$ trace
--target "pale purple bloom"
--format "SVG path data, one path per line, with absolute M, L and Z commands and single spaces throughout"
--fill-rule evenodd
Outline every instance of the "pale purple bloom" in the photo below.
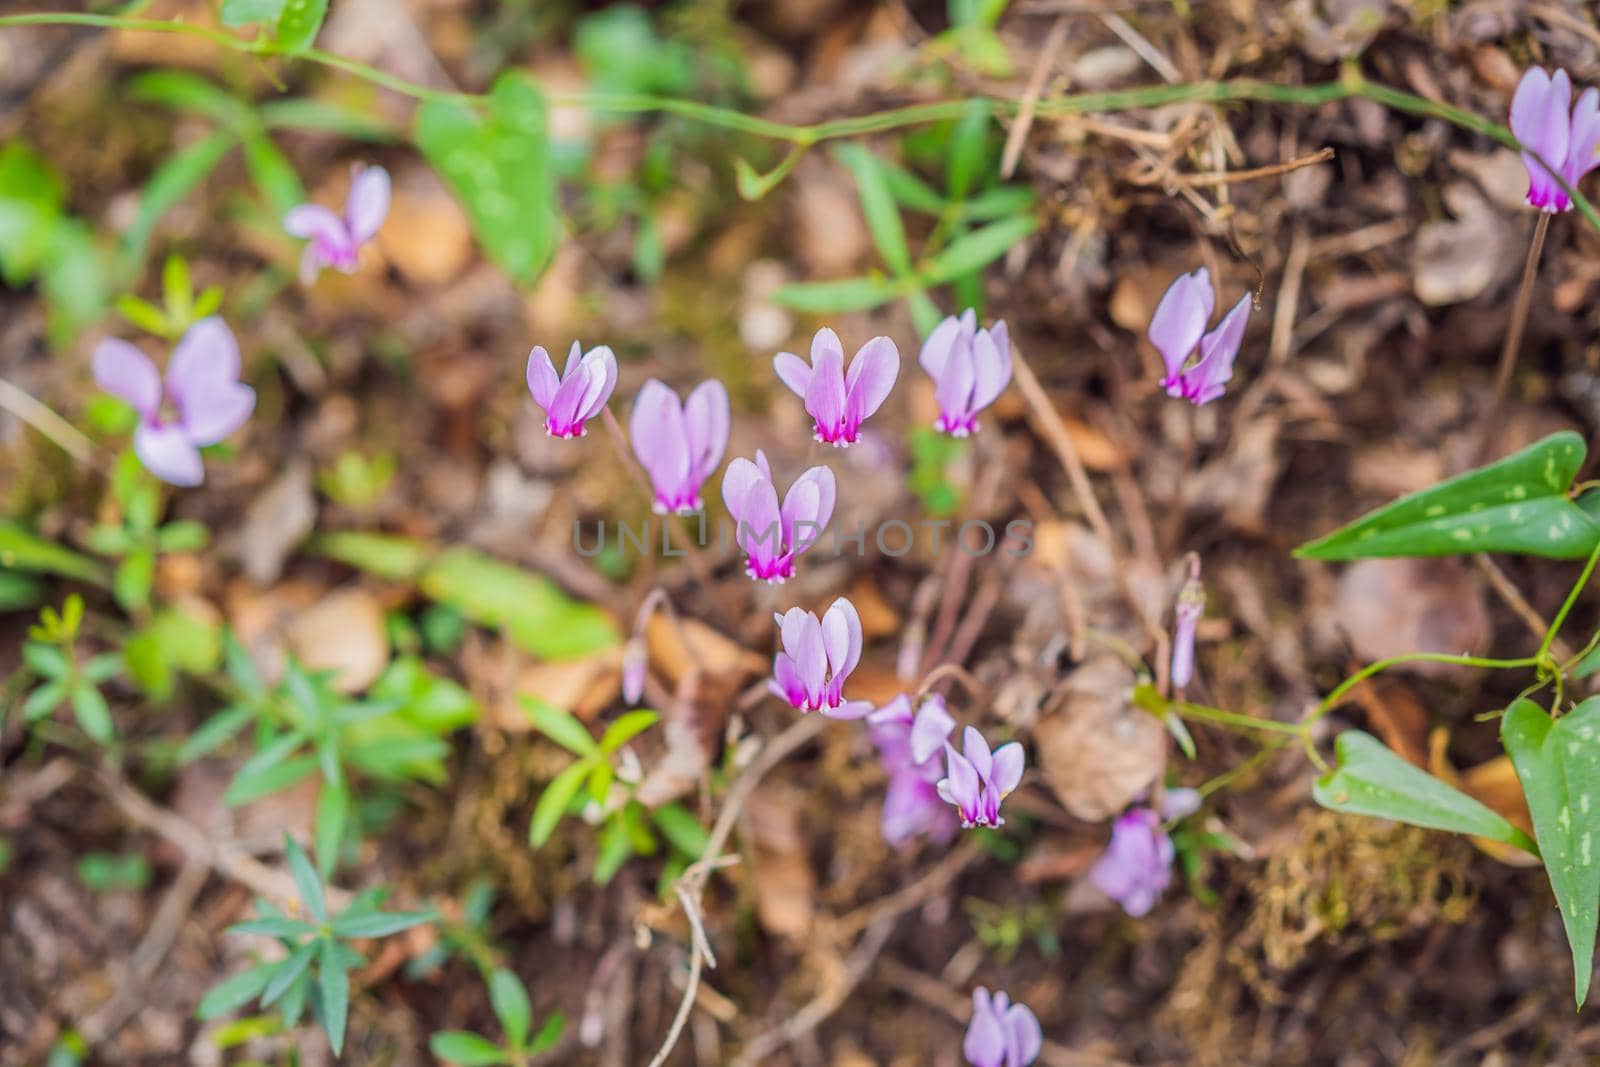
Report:
M 963 1044 L 963 1052 L 971 1067 L 1026 1067 L 1034 1062 L 1042 1050 L 1042 1030 L 1034 1014 L 1025 1005 L 1011 1003 L 1005 993 L 998 991 L 991 995 L 984 987 L 977 987 L 973 994 L 974 1010 Z
M 1201 793 L 1196 789 L 1185 787 L 1172 787 L 1164 790 L 1161 797 L 1160 810 L 1161 817 L 1168 822 L 1179 820 L 1193 814 L 1199 810 L 1203 801 Z
M 125 340 L 109 338 L 100 342 L 93 355 L 93 373 L 100 387 L 133 405 L 140 421 L 133 438 L 134 451 L 148 471 L 171 484 L 188 487 L 199 485 L 205 476 L 199 448 L 219 443 L 243 424 L 253 409 L 256 397 L 252 388 L 240 382 L 241 362 L 235 335 L 219 317 L 209 317 L 194 324 L 177 343 L 168 364 L 164 383 L 153 362 L 139 349 Z
M 1204 610 L 1205 598 L 1200 579 L 1200 564 L 1197 556 L 1191 556 L 1191 573 L 1180 591 L 1174 610 L 1175 622 L 1171 663 L 1171 679 L 1173 687 L 1181 690 L 1191 682 L 1193 673 L 1196 629 Z
M 880 761 L 889 777 L 882 816 L 882 832 L 889 845 L 898 846 L 919 834 L 939 843 L 951 841 L 959 825 L 954 812 L 940 797 L 935 785 L 944 774 L 939 761 L 946 739 L 956 725 L 940 695 L 928 694 L 914 713 L 909 698 L 903 693 L 868 717 L 871 737 L 878 750 Z
M 691 514 L 702 509 L 701 487 L 722 460 L 730 428 L 730 407 L 727 391 L 718 380 L 705 381 L 691 392 L 686 403 L 680 400 L 677 393 L 653 378 L 645 383 L 636 397 L 630 419 L 630 435 L 635 455 L 648 473 L 654 490 L 653 510 L 658 514 Z
M 1527 203 L 1551 214 L 1570 209 L 1570 197 L 1544 164 L 1548 165 L 1570 185 L 1575 186 L 1581 178 L 1600 163 L 1595 151 L 1600 142 L 1600 91 L 1590 87 L 1581 94 L 1575 106 L 1571 106 L 1571 82 L 1566 72 L 1558 68 L 1553 77 L 1537 66 L 1526 71 L 1513 98 L 1510 115 L 1511 130 L 1524 149 L 1521 155 L 1529 177 Z
M 968 725 L 963 732 L 964 755 L 946 741 L 946 776 L 937 783 L 938 794 L 947 803 L 955 806 L 963 827 L 999 827 L 1005 822 L 999 815 L 1001 800 L 1019 785 L 1023 772 L 1025 757 L 1023 748 L 1019 742 L 1008 743 L 991 753 L 988 744 L 977 729 Z
M 831 470 L 823 465 L 810 468 L 792 484 L 780 507 L 769 464 L 763 452 L 758 451 L 754 462 L 742 457 L 734 459 L 725 471 L 722 484 L 723 499 L 736 526 L 735 540 L 747 555 L 746 573 L 756 579 L 780 584 L 793 575 L 794 560 L 811 545 L 832 517 L 837 483 Z
M 768 683 L 769 690 L 802 712 L 820 711 L 830 718 L 859 719 L 873 710 L 869 701 L 845 701 L 842 692 L 844 681 L 859 662 L 863 646 L 863 636 L 859 616 L 851 601 L 842 597 L 835 600 L 822 619 L 797 607 L 774 617 L 780 628 L 783 649 L 775 655 L 772 679 Z
M 1136 807 L 1127 811 L 1114 822 L 1109 846 L 1089 873 L 1089 879 L 1096 888 L 1118 902 L 1129 916 L 1140 917 L 1148 913 L 1169 883 L 1175 852 L 1172 842 L 1162 827 L 1160 816 L 1148 807 Z
M 614 353 L 608 346 L 599 346 L 584 353 L 579 342 L 573 341 L 562 375 L 558 376 L 548 352 L 541 346 L 535 346 L 530 353 L 526 373 L 528 386 L 535 402 L 546 412 L 547 435 L 558 438 L 575 438 L 585 435 L 587 420 L 597 415 L 606 404 L 616 384 L 617 365 Z
M 353 176 L 343 217 L 317 204 L 302 204 L 291 209 L 285 217 L 284 226 L 289 235 L 309 241 L 302 258 L 301 284 L 309 284 L 323 267 L 331 267 L 347 274 L 354 272 L 358 264 L 360 247 L 378 232 L 389 210 L 391 189 L 390 175 L 383 167 L 372 166 L 358 169 Z
M 815 421 L 815 440 L 844 448 L 858 441 L 861 423 L 873 414 L 887 398 L 899 373 L 899 354 L 892 340 L 882 336 L 871 339 L 856 352 L 846 373 L 842 344 L 834 331 L 826 327 L 819 330 L 812 341 L 810 363 L 787 351 L 774 357 L 774 367 L 782 382 L 805 401 L 805 408 Z
M 1011 379 L 1012 369 L 1009 335 L 1004 321 L 997 321 L 987 330 L 977 328 L 975 311 L 970 308 L 959 317 L 948 316 L 929 334 L 921 349 L 918 361 L 935 383 L 935 397 L 940 409 L 934 428 L 957 437 L 965 437 L 978 430 L 977 415 L 1003 392 Z
M 628 640 L 624 647 L 622 659 L 621 682 L 622 693 L 625 701 L 630 704 L 637 704 L 642 696 L 648 669 L 648 652 L 644 640 L 636 635 Z
M 1250 296 L 1247 292 L 1212 331 L 1205 332 L 1214 310 L 1214 295 L 1207 270 L 1203 266 L 1192 273 L 1180 275 L 1166 291 L 1151 320 L 1147 334 L 1164 359 L 1167 374 L 1161 383 L 1169 396 L 1189 400 L 1198 407 L 1222 396 L 1244 335 L 1250 309 Z M 1192 366 L 1185 366 L 1198 346 L 1201 358 Z

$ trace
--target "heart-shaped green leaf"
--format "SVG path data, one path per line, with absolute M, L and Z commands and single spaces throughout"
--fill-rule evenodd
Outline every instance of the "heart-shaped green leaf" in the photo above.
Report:
M 1334 811 L 1386 818 L 1413 825 L 1481 837 L 1509 844 L 1537 855 L 1537 846 L 1521 831 L 1482 803 L 1402 759 L 1375 737 L 1357 729 L 1342 733 L 1335 742 L 1337 767 L 1314 783 L 1313 796 L 1319 804 Z
M 1582 437 L 1571 431 L 1561 431 L 1489 466 L 1461 475 L 1387 505 L 1317 541 L 1301 546 L 1294 554 L 1301 558 L 1328 560 L 1405 556 L 1420 557 L 1486 552 L 1507 552 L 1561 559 L 1586 558 L 1600 539 L 1600 526 L 1567 496 L 1586 451 Z
M 527 283 L 537 279 L 555 251 L 559 226 L 556 204 L 556 179 L 550 155 L 546 99 L 536 83 L 523 72 L 509 71 L 498 78 L 491 91 L 487 117 L 464 104 L 431 98 L 417 110 L 415 138 L 422 153 L 451 186 L 470 216 L 476 235 L 491 258 L 517 281 Z
M 1596 842 L 1600 817 L 1600 698 L 1589 698 L 1561 718 L 1553 718 L 1531 700 L 1520 699 L 1506 711 L 1501 724 L 1501 739 L 1523 786 L 1543 859 L 1565 926 L 1575 967 L 1575 998 L 1580 1007 L 1585 1001 L 1591 978 L 1597 923 L 1600 919 L 1600 842 Z

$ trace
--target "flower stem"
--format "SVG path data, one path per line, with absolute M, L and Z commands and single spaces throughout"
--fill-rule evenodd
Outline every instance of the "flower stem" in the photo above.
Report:
M 1438 663 L 1494 669 L 1513 669 L 1535 667 L 1542 661 L 1540 656 L 1512 659 L 1492 659 L 1463 655 L 1435 653 L 1410 653 L 1377 661 L 1349 676 L 1337 686 L 1304 719 L 1302 725 L 1308 727 L 1334 708 L 1354 687 L 1369 678 L 1392 667 L 1408 663 Z
M 1582 591 L 1586 587 L 1600 557 L 1600 543 L 1590 555 L 1576 583 L 1572 588 L 1551 624 L 1541 643 L 1537 658 L 1542 661 L 1547 657 L 1560 629 Z
M 1521 345 L 1531 302 L 1531 296 L 1537 274 L 1538 265 L 1552 215 L 1547 212 L 1540 212 L 1527 255 L 1520 285 L 1496 373 L 1492 403 L 1485 421 L 1486 434 L 1492 424 L 1504 397 Z

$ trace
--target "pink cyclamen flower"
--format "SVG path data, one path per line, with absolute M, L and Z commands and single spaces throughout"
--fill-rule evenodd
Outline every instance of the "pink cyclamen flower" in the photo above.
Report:
M 1004 992 L 997 991 L 991 995 L 984 987 L 977 987 L 973 994 L 974 1010 L 963 1044 L 963 1052 L 971 1067 L 1027 1067 L 1035 1061 L 1042 1049 L 1042 1031 L 1037 1019 L 1027 1007 L 1019 1003 L 1013 1005 Z
M 765 453 L 758 451 L 754 462 L 741 456 L 730 462 L 722 481 L 722 497 L 736 526 L 735 540 L 747 555 L 746 573 L 756 579 L 780 584 L 793 575 L 794 560 L 809 547 L 831 519 L 837 486 L 832 471 L 823 465 L 810 468 L 794 481 L 779 507 L 777 492 Z
M 977 414 L 992 403 L 1008 385 L 1013 374 L 1008 329 L 1003 321 L 997 321 L 987 330 L 977 328 L 975 311 L 968 309 L 960 317 L 948 316 L 929 334 L 921 349 L 918 361 L 935 383 L 935 397 L 941 411 L 934 424 L 938 430 L 960 438 L 978 431 Z
M 203 482 L 204 470 L 199 449 L 222 441 L 246 421 L 256 403 L 253 388 L 240 382 L 240 353 L 234 334 L 219 317 L 209 317 L 194 324 L 178 342 L 169 361 L 164 383 L 153 362 L 139 349 L 125 340 L 109 338 L 100 342 L 93 355 L 93 374 L 100 387 L 133 405 L 140 421 L 133 438 L 134 451 L 148 471 L 171 484 L 190 488 Z
M 1174 610 L 1175 620 L 1171 666 L 1171 680 L 1174 688 L 1182 689 L 1190 683 L 1193 674 L 1196 628 L 1204 611 L 1205 599 L 1203 587 L 1200 582 L 1200 565 L 1198 556 L 1191 556 L 1190 574 L 1179 594 Z
M 727 391 L 718 380 L 706 381 L 694 389 L 684 403 L 675 392 L 656 379 L 645 382 L 636 397 L 630 419 L 630 436 L 635 454 L 651 479 L 655 497 L 652 509 L 658 514 L 691 514 L 702 509 L 701 486 L 721 461 L 730 430 L 730 407 Z
M 815 421 L 815 440 L 844 448 L 858 441 L 861 423 L 878 409 L 890 393 L 899 371 L 899 354 L 893 341 L 882 336 L 871 339 L 856 352 L 846 373 L 842 344 L 833 329 L 821 328 L 813 338 L 810 363 L 787 351 L 774 357 L 774 367 L 782 382 L 805 401 L 805 408 Z
M 1017 742 L 1008 743 L 991 753 L 987 743 L 978 730 L 968 725 L 963 732 L 964 756 L 946 741 L 946 776 L 937 783 L 937 790 L 943 800 L 957 809 L 963 828 L 1001 826 L 1005 821 L 999 814 L 1001 800 L 1019 785 L 1023 772 L 1025 757 L 1022 745 Z
M 621 680 L 622 694 L 625 701 L 630 704 L 637 704 L 642 697 L 648 671 L 648 650 L 642 637 L 634 636 L 625 643 L 622 659 Z
M 358 266 L 360 246 L 377 234 L 389 210 L 391 189 L 390 175 L 383 167 L 373 166 L 357 169 L 353 177 L 343 217 L 317 204 L 302 204 L 291 209 L 285 217 L 284 226 L 290 236 L 310 240 L 302 257 L 301 284 L 310 284 L 324 266 L 349 274 Z
M 882 832 L 887 843 L 897 847 L 916 836 L 924 836 L 937 843 L 946 843 L 954 837 L 959 825 L 953 809 L 940 798 L 935 784 L 944 775 L 939 760 L 945 741 L 956 725 L 940 695 L 928 694 L 914 713 L 909 698 L 903 693 L 868 717 L 870 734 L 889 779 L 882 816 Z
M 1521 156 L 1529 177 L 1528 204 L 1550 213 L 1569 210 L 1571 199 L 1544 163 L 1572 186 L 1600 163 L 1595 151 L 1600 144 L 1600 90 L 1589 88 L 1581 94 L 1575 106 L 1571 106 L 1571 82 L 1566 72 L 1558 68 L 1553 77 L 1537 66 L 1526 71 L 1514 95 L 1510 115 L 1511 130 L 1524 149 Z
M 873 710 L 869 701 L 845 701 L 842 692 L 844 681 L 859 662 L 863 646 L 863 636 L 859 616 L 851 601 L 842 597 L 835 600 L 821 619 L 797 606 L 774 617 L 780 628 L 783 649 L 774 656 L 773 679 L 768 682 L 769 690 L 803 712 L 821 711 L 825 716 L 842 719 L 862 718 Z
M 535 402 L 546 412 L 547 435 L 558 438 L 575 438 L 585 435 L 587 420 L 597 415 L 606 404 L 616 384 L 617 365 L 614 353 L 608 346 L 599 346 L 583 353 L 579 342 L 573 341 L 562 375 L 558 376 L 548 352 L 541 346 L 535 346 L 530 353 L 526 373 L 528 386 Z
M 1111 843 L 1089 873 L 1090 882 L 1103 893 L 1117 901 L 1129 916 L 1141 917 L 1149 912 L 1169 883 L 1175 850 L 1156 812 L 1147 807 L 1135 807 L 1122 814 L 1113 825 Z
M 1161 383 L 1170 396 L 1187 400 L 1199 406 L 1221 397 L 1232 374 L 1234 361 L 1242 341 L 1250 310 L 1250 297 L 1247 292 L 1212 331 L 1205 331 L 1214 309 L 1214 296 L 1208 272 L 1203 266 L 1192 273 L 1180 275 L 1167 290 L 1152 317 L 1147 336 L 1162 355 L 1168 373 Z M 1184 367 L 1198 346 L 1200 358 L 1192 367 Z

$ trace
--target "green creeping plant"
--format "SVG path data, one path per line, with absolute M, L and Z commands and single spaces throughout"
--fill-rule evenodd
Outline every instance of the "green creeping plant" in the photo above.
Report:
M 518 1067 L 527 1063 L 528 1058 L 550 1049 L 560 1040 L 565 1030 L 565 1018 L 559 1013 L 551 1014 L 539 1030 L 534 1031 L 531 1002 L 525 986 L 515 974 L 505 968 L 495 968 L 487 976 L 492 1009 L 503 1030 L 504 1044 L 497 1044 L 475 1033 L 464 1031 L 446 1031 L 433 1034 L 430 1040 L 430 1049 L 438 1058 L 467 1067 L 482 1065 L 510 1065 Z
M 1556 433 L 1500 461 L 1407 496 L 1297 550 L 1301 559 L 1344 560 L 1380 556 L 1436 556 L 1495 551 L 1562 559 L 1587 558 L 1587 563 L 1533 656 L 1515 660 L 1484 660 L 1469 656 L 1396 657 L 1363 670 L 1336 689 L 1317 711 L 1319 715 L 1356 682 L 1392 664 L 1422 657 L 1487 667 L 1533 671 L 1537 682 L 1500 714 L 1500 738 L 1523 789 L 1533 821 L 1533 840 L 1479 801 L 1399 757 L 1377 739 L 1357 729 L 1344 732 L 1335 740 L 1336 764 L 1315 783 L 1314 798 L 1330 810 L 1387 818 L 1423 827 L 1475 836 L 1514 846 L 1542 859 L 1561 914 L 1575 968 L 1575 1000 L 1581 1007 L 1589 991 L 1600 908 L 1600 697 L 1564 707 L 1564 682 L 1600 671 L 1600 633 L 1565 664 L 1552 653 L 1556 636 L 1600 559 L 1600 493 L 1571 484 L 1586 455 L 1583 440 L 1571 431 Z M 1548 709 L 1530 698 L 1552 685 L 1556 694 Z
M 41 610 L 39 624 L 32 626 L 22 647 L 23 664 L 40 682 L 22 702 L 21 713 L 24 725 L 31 726 L 48 716 L 64 702 L 69 703 L 78 724 L 91 740 L 102 746 L 113 743 L 115 731 L 109 706 L 99 687 L 123 670 L 123 657 L 115 652 L 104 652 L 81 661 L 75 648 L 84 615 L 84 601 L 78 594 L 68 596 L 60 613 L 47 606 Z
M 330 914 L 322 881 L 307 854 L 291 839 L 285 838 L 285 852 L 305 918 L 292 918 L 264 900 L 257 900 L 258 918 L 230 926 L 228 933 L 262 935 L 277 939 L 287 953 L 282 959 L 257 965 L 219 984 L 207 993 L 196 1010 L 197 1018 L 211 1020 L 258 999 L 262 1008 L 278 1006 L 285 1029 L 295 1028 L 308 1006 L 323 1029 L 336 1056 L 343 1050 L 350 999 L 350 971 L 366 961 L 349 942 L 381 938 L 433 920 L 432 912 L 387 912 L 378 910 L 388 891 L 380 888 L 358 895 L 342 913 Z

